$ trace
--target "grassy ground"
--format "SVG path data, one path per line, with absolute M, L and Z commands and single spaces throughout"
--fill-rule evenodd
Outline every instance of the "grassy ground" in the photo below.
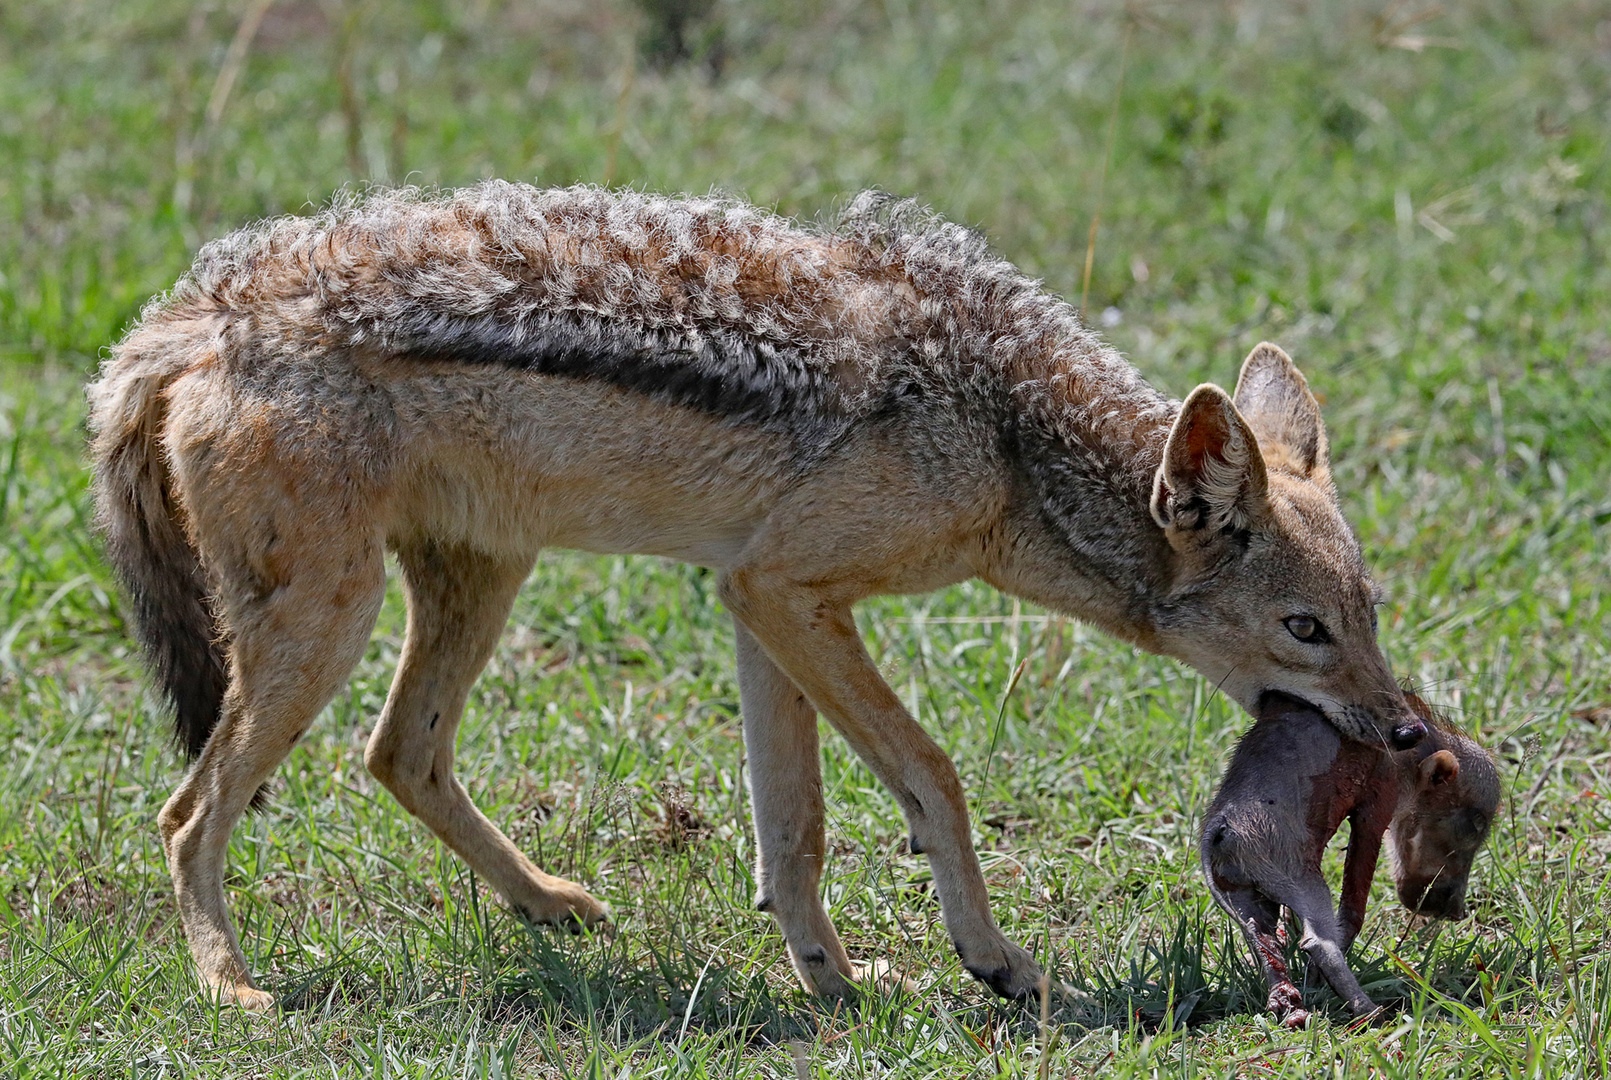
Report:
M 640 57 L 666 40 L 621 0 L 389 5 L 279 0 L 246 51 L 229 51 L 248 4 L 63 0 L 0 7 L 0 694 L 0 1056 L 25 1076 L 323 1075 L 848 1076 L 1594 1076 L 1611 1069 L 1611 303 L 1611 8 L 1594 2 L 1347 5 L 948 3 L 719 4 L 689 31 L 693 60 L 663 70 Z M 1276 1030 L 1258 1011 L 1258 981 L 1198 881 L 1193 828 L 1244 717 L 1191 674 L 975 586 L 866 605 L 862 627 L 890 681 L 957 760 L 977 809 L 976 835 L 1003 924 L 1084 993 L 1059 1003 L 1044 1033 L 1035 1010 L 998 1004 L 961 972 L 937 923 L 925 864 L 905 851 L 897 808 L 839 742 L 827 737 L 831 911 L 858 959 L 889 958 L 919 989 L 827 1013 L 802 996 L 753 894 L 730 630 L 703 571 L 645 560 L 545 556 L 468 710 L 461 770 L 482 806 L 549 869 L 586 882 L 616 907 L 614 931 L 578 938 L 527 934 L 365 774 L 360 757 L 401 645 L 396 595 L 355 678 L 280 773 L 271 807 L 236 831 L 228 885 L 253 968 L 296 1009 L 259 1019 L 199 1004 L 155 838 L 154 815 L 179 773 L 88 528 L 79 389 L 98 352 L 207 237 L 262 214 L 299 210 L 358 177 L 449 185 L 488 176 L 702 191 L 716 185 L 809 217 L 864 185 L 916 194 L 986 231 L 1004 253 L 1078 299 L 1092 214 L 1102 208 L 1087 310 L 1152 379 L 1178 395 L 1205 377 L 1227 382 L 1255 340 L 1282 341 L 1323 393 L 1343 499 L 1390 597 L 1382 633 L 1392 661 L 1501 758 L 1505 809 L 1474 877 L 1474 917 L 1458 925 L 1418 925 L 1381 886 L 1354 961 L 1368 990 L 1399 1012 L 1379 1028 L 1351 1031 L 1336 1005 L 1307 1033 Z

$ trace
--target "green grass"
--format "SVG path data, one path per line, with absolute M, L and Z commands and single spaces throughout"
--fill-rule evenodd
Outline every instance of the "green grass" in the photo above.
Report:
M 1151 379 L 1179 396 L 1200 379 L 1233 380 L 1238 359 L 1261 337 L 1284 343 L 1323 395 L 1344 504 L 1390 597 L 1382 634 L 1393 663 L 1501 757 L 1506 806 L 1474 877 L 1472 920 L 1430 927 L 1406 917 L 1383 880 L 1354 961 L 1367 990 L 1399 1011 L 1381 1027 L 1351 1032 L 1334 998 L 1310 1032 L 1286 1033 L 1260 1016 L 1258 980 L 1198 879 L 1193 828 L 1244 717 L 1192 674 L 975 586 L 865 605 L 861 625 L 882 669 L 963 771 L 999 920 L 1080 991 L 1053 1010 L 1049 1075 L 1606 1076 L 1611 1063 L 1611 303 L 1611 9 L 1596 2 L 1475 2 L 1416 23 L 1417 4 L 1108 6 L 1044 2 L 716 5 L 727 62 L 658 70 L 631 59 L 641 17 L 625 3 L 274 4 L 214 125 L 205 112 L 244 6 L 67 0 L 0 8 L 0 857 L 0 1054 L 18 1076 L 371 1075 L 796 1076 L 887 1076 L 1040 1076 L 1039 1015 L 996 1002 L 961 972 L 937 920 L 925 863 L 905 852 L 897 807 L 835 737 L 824 737 L 831 856 L 826 895 L 853 956 L 890 959 L 919 989 L 827 1012 L 798 992 L 770 922 L 755 911 L 730 629 L 703 571 L 646 560 L 545 555 L 468 710 L 461 773 L 482 806 L 550 870 L 581 879 L 616 907 L 614 930 L 584 937 L 529 935 L 364 773 L 360 755 L 400 650 L 401 608 L 394 594 L 356 676 L 280 772 L 271 807 L 236 830 L 228 889 L 254 971 L 300 1008 L 261 1019 L 199 1003 L 153 825 L 179 770 L 88 526 L 80 389 L 99 352 L 207 238 L 263 214 L 297 211 L 362 178 L 451 186 L 485 176 L 701 191 L 717 186 L 807 217 L 867 185 L 913 194 L 986 231 L 1003 253 L 1078 299 L 1091 216 L 1103 194 L 1089 310 Z M 1104 189 L 1101 163 L 1117 95 L 1116 139 Z

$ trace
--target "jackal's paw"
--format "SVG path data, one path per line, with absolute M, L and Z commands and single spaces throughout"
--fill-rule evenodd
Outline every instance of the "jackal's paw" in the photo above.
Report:
M 248 984 L 219 984 L 209 988 L 212 995 L 224 1006 L 230 1006 L 252 1012 L 270 1012 L 277 1008 L 277 1000 L 274 995 Z
M 964 966 L 974 976 L 1003 998 L 1021 1000 L 1038 996 L 1042 973 L 1037 963 L 1028 952 L 997 934 L 996 941 L 966 946 L 956 940 L 952 941 Z
M 821 944 L 810 944 L 797 947 L 789 946 L 790 959 L 803 985 L 808 992 L 820 997 L 853 1000 L 857 992 L 855 972 L 847 967 L 843 970 L 834 961 L 833 951 Z
M 578 886 L 573 885 L 534 901 L 513 904 L 515 914 L 529 924 L 554 926 L 574 932 L 606 922 L 612 917 L 608 904 L 595 898 Z

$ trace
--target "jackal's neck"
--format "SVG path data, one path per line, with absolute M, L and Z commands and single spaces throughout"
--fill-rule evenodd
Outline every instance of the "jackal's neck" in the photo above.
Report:
M 1020 371 L 1029 376 L 1012 387 L 1017 427 L 1006 451 L 1017 480 L 1008 528 L 1012 537 L 1003 566 L 1003 586 L 1054 609 L 1091 622 L 1116 635 L 1144 646 L 1154 635 L 1150 610 L 1170 585 L 1169 548 L 1148 507 L 1154 479 L 1178 406 L 1155 390 L 1117 353 L 1083 329 L 1049 354 L 1020 358 Z

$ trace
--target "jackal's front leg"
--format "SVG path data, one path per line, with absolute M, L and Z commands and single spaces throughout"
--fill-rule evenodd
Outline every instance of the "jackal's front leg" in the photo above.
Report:
M 894 795 L 909 821 L 913 850 L 928 854 L 945 923 L 965 967 L 1003 997 L 1020 998 L 1036 994 L 1041 973 L 1031 955 L 1002 935 L 991 916 L 986 885 L 972 843 L 964 795 L 954 764 L 908 713 L 877 671 L 857 632 L 848 603 L 813 586 L 756 570 L 735 570 L 723 579 L 722 600 L 781 670 L 829 720 Z
M 819 888 L 825 850 L 824 815 L 816 711 L 797 687 L 772 662 L 752 635 L 735 621 L 738 669 L 747 761 L 757 843 L 757 908 L 771 914 L 783 935 L 795 969 L 809 991 L 838 997 L 848 994 L 854 971 L 821 899 Z

